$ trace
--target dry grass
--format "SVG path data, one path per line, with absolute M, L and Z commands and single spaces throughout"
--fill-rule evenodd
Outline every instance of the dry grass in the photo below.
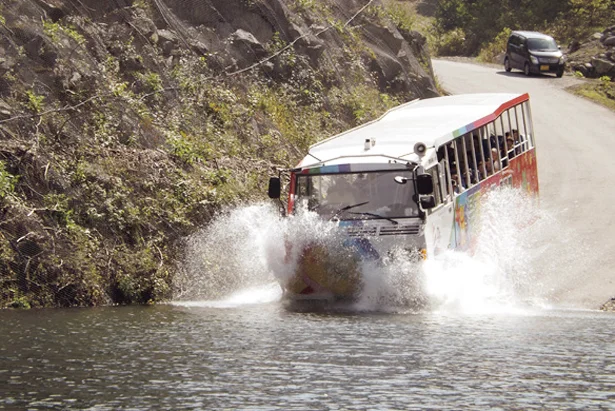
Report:
M 582 84 L 569 87 L 568 90 L 574 94 L 588 99 L 609 109 L 615 112 L 615 99 L 611 98 L 605 89 L 604 83 L 600 80 L 589 80 L 583 84 Z M 615 89 L 611 82 L 609 86 L 611 90 Z

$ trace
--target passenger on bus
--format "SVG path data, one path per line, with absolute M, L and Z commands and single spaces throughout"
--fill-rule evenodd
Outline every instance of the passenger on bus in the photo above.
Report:
M 507 155 L 508 159 L 510 159 L 514 158 L 517 153 L 516 154 L 515 146 L 515 142 L 512 135 L 509 134 L 511 133 L 507 133 L 506 144 Z
M 494 172 L 493 167 L 494 166 L 496 167 L 496 171 L 499 170 L 499 163 L 496 158 L 492 164 L 491 158 L 486 158 L 486 160 L 484 163 L 485 168 L 486 172 L 486 176 L 482 176 L 481 179 L 493 175 Z M 480 170 L 481 176 L 482 174 L 482 165 L 481 163 Z
M 474 184 L 478 184 L 481 178 L 481 172 L 477 169 L 472 168 L 471 171 L 471 182 L 474 186 Z M 478 161 L 477 159 L 477 168 L 478 166 Z
M 497 137 L 493 134 L 491 134 L 490 137 L 490 144 L 491 148 L 496 148 L 503 149 L 504 141 L 504 140 L 503 136 L 499 135 Z
M 519 154 L 522 152 L 528 150 L 525 146 L 525 138 L 521 133 L 520 135 L 517 129 L 513 129 L 512 131 L 512 135 L 516 146 L 517 146 L 514 153 Z
M 456 193 L 464 192 L 466 188 L 465 179 L 462 174 L 461 178 L 457 173 L 455 168 L 454 167 L 451 173 L 451 176 L 453 188 Z
M 458 176 L 454 174 L 451 174 L 451 183 L 453 190 L 454 193 L 460 193 L 459 185 L 458 180 Z
M 491 163 L 489 158 L 488 157 L 486 162 L 481 160 L 478 164 L 478 174 L 479 180 L 483 180 L 484 179 L 488 176 L 492 174 L 491 167 Z
M 483 148 L 483 152 L 485 156 L 485 157 L 489 157 L 490 150 L 489 145 L 489 140 L 487 139 L 483 139 L 482 142 Z
M 493 164 L 492 171 L 499 171 L 501 168 L 500 163 L 498 160 L 498 152 L 496 148 L 492 148 L 491 152 L 492 154 L 491 156 L 493 160 Z M 491 161 L 487 161 L 490 163 L 491 163 Z
M 488 152 L 489 151 L 485 147 L 486 140 L 483 140 L 483 150 L 481 150 L 481 144 L 479 136 L 475 135 L 473 135 L 474 152 L 475 152 L 477 163 L 484 160 L 483 158 L 483 154 Z

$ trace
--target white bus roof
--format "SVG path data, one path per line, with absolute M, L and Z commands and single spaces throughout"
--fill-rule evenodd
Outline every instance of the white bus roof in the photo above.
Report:
M 414 145 L 420 141 L 428 148 L 437 148 L 452 139 L 484 125 L 493 120 L 504 110 L 529 99 L 528 94 L 490 93 L 446 96 L 414 101 L 403 104 L 388 111 L 378 119 L 334 136 L 311 146 L 307 155 L 297 167 L 306 167 L 347 162 L 382 162 L 386 162 L 391 158 L 411 160 L 418 157 L 414 154 Z M 365 150 L 367 138 L 370 140 L 370 148 Z

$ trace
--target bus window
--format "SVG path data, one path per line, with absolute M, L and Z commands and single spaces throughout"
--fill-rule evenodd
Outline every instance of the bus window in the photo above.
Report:
M 499 171 L 501 168 L 500 143 L 503 138 L 502 136 L 501 121 L 498 119 L 493 122 L 489 124 L 491 124 L 495 134 L 490 136 L 489 140 L 490 146 L 491 169 L 491 173 Z
M 503 141 L 504 130 L 503 132 L 501 117 L 498 117 L 494 122 L 494 127 L 496 139 L 493 142 L 492 149 L 495 148 L 499 151 L 500 150 L 500 146 Z
M 480 154 L 480 158 L 478 166 L 479 179 L 482 180 L 487 177 L 487 161 L 489 161 L 488 153 L 490 152 L 489 147 L 489 142 L 488 127 L 483 125 L 478 131 L 478 140 Z
M 439 164 L 439 167 L 440 183 L 443 201 L 448 201 L 450 195 L 448 171 L 448 165 L 445 159 L 442 159 Z
M 499 142 L 499 149 L 500 163 L 503 169 L 508 166 L 508 158 L 506 144 L 507 144 L 506 140 L 510 137 L 510 131 L 509 122 L 508 111 L 504 111 L 500 116 L 497 121 L 500 125 L 502 133 L 501 135 L 502 137 Z
M 448 194 L 451 195 L 454 191 L 454 190 L 451 179 L 451 175 L 452 173 L 451 168 L 451 164 L 452 160 L 450 155 L 451 151 L 450 152 L 451 147 L 450 145 L 446 145 L 445 147 L 444 145 L 444 153 L 445 169 L 446 185 Z
M 439 165 L 438 169 L 439 173 L 440 184 L 443 202 L 447 199 L 450 193 L 449 184 L 449 180 L 447 171 L 448 161 L 446 155 L 446 151 L 445 146 L 440 146 L 437 151 L 437 158 Z
M 467 143 L 467 135 L 463 135 L 465 136 L 460 137 L 461 145 L 462 150 L 460 154 L 463 158 L 461 163 L 464 165 L 464 169 L 462 170 L 462 174 L 465 180 L 465 187 L 468 188 L 473 185 L 471 174 L 471 167 L 470 158 L 471 158 L 468 154 L 469 146 Z
M 455 158 L 457 165 L 457 177 L 460 188 L 462 191 L 468 188 L 467 180 L 466 175 L 467 175 L 466 168 L 465 154 L 462 142 L 462 139 L 458 137 L 454 140 L 455 150 Z
M 506 110 L 506 114 L 505 118 L 507 129 L 507 131 L 512 132 L 513 129 L 517 128 L 516 125 L 516 119 L 515 115 L 514 108 L 513 108 Z
M 468 135 L 467 141 L 468 147 L 468 159 L 470 163 L 472 183 L 476 185 L 479 181 L 479 176 L 478 161 L 480 152 L 479 148 L 478 133 L 478 129 L 472 133 Z
M 520 104 L 511 109 L 514 113 L 514 119 L 513 123 L 512 134 L 514 141 L 514 146 L 515 154 L 519 154 L 524 152 L 528 149 L 526 144 L 525 139 L 524 133 L 519 131 L 523 125 L 523 120 L 521 116 L 522 112 Z
M 511 132 L 514 142 L 514 146 L 515 154 L 518 154 L 524 151 L 522 147 L 522 143 L 519 131 L 519 123 L 518 110 L 519 106 L 516 106 L 510 109 L 511 115 L 510 113 L 511 119 Z
M 435 164 L 437 165 L 425 171 L 430 174 L 432 177 L 434 189 L 434 195 L 435 203 L 436 207 L 442 203 L 442 199 L 443 199 L 441 191 L 441 186 L 439 176 L 438 168 L 438 164 Z
M 502 129 L 502 134 L 504 137 L 508 133 L 510 133 L 510 125 L 509 120 L 508 111 L 503 111 L 500 116 L 499 119 L 501 123 Z
M 531 129 L 532 125 L 530 119 L 529 102 L 525 102 L 521 104 L 522 118 L 522 125 L 520 125 L 520 132 L 523 136 L 527 146 L 526 151 L 534 147 L 533 134 Z
M 515 108 L 507 109 L 503 118 L 505 122 L 505 129 L 506 127 L 504 146 L 504 152 L 505 162 L 513 158 L 520 153 L 519 139 L 516 120 Z
M 464 190 L 462 183 L 461 175 L 461 169 L 459 163 L 460 162 L 457 147 L 457 140 L 455 140 L 451 142 L 452 154 L 452 162 L 450 163 L 451 167 L 451 175 L 453 190 L 458 193 Z

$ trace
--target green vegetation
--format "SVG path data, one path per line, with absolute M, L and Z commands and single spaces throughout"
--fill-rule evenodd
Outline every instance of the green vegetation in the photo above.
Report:
M 555 2 L 547 0 L 477 0 L 473 1 L 457 0 L 440 0 L 437 4 L 431 42 L 437 55 L 476 56 L 478 61 L 488 63 L 500 63 L 506 48 L 506 42 L 512 30 L 537 30 L 551 35 L 561 44 L 569 44 L 573 41 L 582 41 L 612 25 L 615 20 L 615 2 L 611 0 L 568 0 Z M 582 95 L 608 107 L 615 108 L 615 95 L 611 78 L 607 77 L 597 81 L 591 81 L 574 89 L 575 93 Z M 586 55 L 596 55 L 605 51 L 597 47 L 588 47 L 583 50 Z M 574 73 L 575 76 L 582 77 L 582 73 Z
M 572 91 L 576 94 L 588 98 L 610 109 L 615 111 L 615 84 L 609 76 L 603 76 L 602 78 L 593 80 L 587 80 L 584 84 L 572 87 Z
M 493 49 L 483 51 L 484 57 L 494 54 L 492 50 L 500 43 L 501 35 L 506 30 L 536 30 L 551 34 L 560 42 L 567 42 L 585 37 L 612 24 L 615 14 L 615 6 L 611 0 L 568 0 L 555 2 L 548 0 L 478 0 L 474 1 L 454 0 L 440 0 L 435 13 L 436 22 L 434 30 L 438 39 L 436 53 L 443 55 L 453 54 L 458 55 L 478 55 L 482 49 Z M 460 44 L 460 37 L 465 40 Z
M 6 171 L 4 162 L 0 161 L 0 200 L 4 199 L 10 195 L 14 195 L 15 184 L 17 183 L 18 177 L 11 174 Z
M 415 91 L 390 89 L 367 67 L 376 63 L 376 55 L 365 43 L 362 20 L 346 25 L 347 17 L 325 2 L 298 0 L 290 4 L 308 14 L 311 22 L 322 27 L 335 26 L 327 34 L 332 40 L 320 55 L 307 56 L 305 45 L 293 44 L 279 32 L 261 50 L 270 60 L 249 70 L 240 70 L 253 62 L 236 67 L 220 52 L 200 52 L 191 38 L 164 43 L 149 32 L 159 14 L 152 1 L 139 0 L 117 14 L 117 10 L 95 21 L 72 14 L 51 22 L 42 16 L 12 15 L 12 10 L 2 9 L 3 20 L 10 23 L 1 44 L 6 51 L 8 68 L 0 80 L 0 102 L 15 111 L 0 118 L 0 139 L 6 142 L 0 153 L 0 307 L 76 306 L 106 304 L 152 303 L 169 298 L 184 238 L 203 226 L 222 208 L 244 201 L 264 198 L 267 179 L 274 167 L 291 167 L 311 143 L 377 117 L 396 104 L 417 97 Z M 384 25 L 390 15 L 403 30 L 411 29 L 414 16 L 396 8 L 388 12 L 375 8 L 364 13 L 375 24 Z
M 504 28 L 496 37 L 494 40 L 488 43 L 481 49 L 479 54 L 477 58 L 478 61 L 487 63 L 498 62 L 498 59 L 502 53 L 502 51 L 506 49 L 507 40 L 512 32 L 512 30 L 508 28 Z
M 43 20 L 43 27 L 45 34 L 49 36 L 54 43 L 60 42 L 62 34 L 70 38 L 80 45 L 84 43 L 85 39 L 83 35 L 78 32 L 75 27 L 71 26 L 62 26 L 61 24 L 47 20 Z
M 44 107 L 44 103 L 45 97 L 37 94 L 32 90 L 26 90 L 27 103 L 27 107 L 35 113 L 40 113 Z

